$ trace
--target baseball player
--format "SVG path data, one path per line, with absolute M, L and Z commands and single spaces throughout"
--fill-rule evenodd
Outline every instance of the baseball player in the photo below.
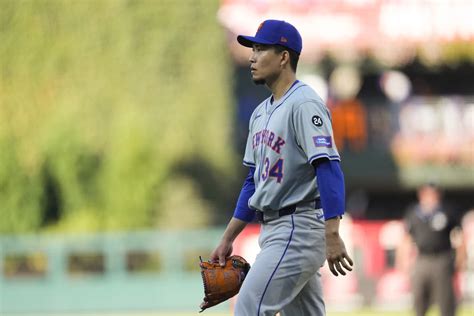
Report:
M 323 265 L 326 258 L 331 271 L 335 276 L 351 271 L 352 262 L 339 235 L 339 223 L 344 211 L 344 180 L 340 165 L 340 157 L 334 142 L 330 113 L 320 97 L 307 85 L 296 79 L 296 68 L 302 48 L 302 39 L 296 28 L 285 21 L 266 20 L 259 27 L 254 37 L 238 35 L 237 40 L 242 45 L 253 49 L 249 60 L 252 79 L 256 84 L 265 84 L 273 93 L 255 109 L 250 119 L 248 138 L 243 163 L 250 169 L 238 199 L 234 214 L 227 227 L 219 244 L 211 255 L 211 259 L 224 265 L 225 260 L 232 252 L 233 241 L 249 222 L 255 219 L 261 223 L 259 243 L 261 249 L 241 288 L 235 308 L 235 315 L 242 316 L 276 315 L 279 311 L 281 315 L 326 315 L 318 269 Z

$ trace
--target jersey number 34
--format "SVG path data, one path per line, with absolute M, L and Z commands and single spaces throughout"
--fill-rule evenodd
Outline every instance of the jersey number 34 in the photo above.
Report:
M 270 177 L 275 177 L 277 181 L 277 183 L 281 183 L 283 176 L 283 162 L 284 160 L 280 158 L 270 169 L 270 162 L 268 157 L 266 157 L 264 163 L 264 169 L 261 175 L 262 180 L 265 181 Z

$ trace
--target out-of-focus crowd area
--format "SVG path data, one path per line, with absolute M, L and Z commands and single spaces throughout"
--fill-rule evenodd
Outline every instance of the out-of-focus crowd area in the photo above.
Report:
M 474 296 L 474 48 L 473 1 L 467 0 L 257 0 L 82 0 L 6 0 L 0 1 L 0 313 L 144 311 L 196 311 L 203 294 L 197 262 L 198 255 L 209 256 L 232 212 L 246 171 L 241 163 L 250 114 L 270 92 L 251 83 L 248 64 L 249 50 L 237 44 L 236 34 L 253 34 L 264 19 L 284 19 L 298 27 L 303 38 L 303 50 L 298 67 L 297 77 L 314 88 L 326 102 L 332 114 L 335 142 L 340 152 L 346 184 L 346 216 L 343 222 L 343 233 L 356 264 L 355 271 L 346 278 L 334 278 L 323 268 L 324 291 L 330 309 L 370 307 L 382 310 L 410 308 L 411 301 L 410 272 L 414 255 L 402 255 L 401 246 L 406 236 L 403 219 L 409 206 L 416 202 L 416 189 L 425 182 L 435 183 L 442 189 L 443 199 L 463 229 L 453 235 L 453 246 L 462 243 L 467 251 L 455 279 L 455 292 L 460 303 L 472 307 Z M 251 259 L 255 255 L 258 226 L 250 226 L 238 240 L 234 250 Z M 233 301 L 215 308 L 227 313 Z

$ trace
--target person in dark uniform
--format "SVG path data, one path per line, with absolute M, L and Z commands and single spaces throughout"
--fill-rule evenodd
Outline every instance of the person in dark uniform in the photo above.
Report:
M 455 252 L 452 245 L 450 236 L 454 228 L 459 227 L 460 224 L 443 204 L 440 189 L 434 184 L 429 183 L 421 186 L 418 190 L 418 203 L 409 209 L 405 219 L 408 234 L 417 249 L 417 255 L 413 271 L 412 287 L 415 311 L 417 316 L 424 316 L 434 300 L 438 304 L 442 316 L 453 316 L 456 312 L 456 299 L 453 286 L 453 278 L 455 270 Z

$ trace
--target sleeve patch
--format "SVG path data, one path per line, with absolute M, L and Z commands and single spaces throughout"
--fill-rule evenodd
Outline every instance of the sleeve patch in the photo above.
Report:
M 330 136 L 315 136 L 314 135 L 313 140 L 315 147 L 321 147 L 332 148 L 332 137 Z
M 323 125 L 323 122 L 321 117 L 317 115 L 314 115 L 312 118 L 312 122 L 315 126 L 320 127 Z

